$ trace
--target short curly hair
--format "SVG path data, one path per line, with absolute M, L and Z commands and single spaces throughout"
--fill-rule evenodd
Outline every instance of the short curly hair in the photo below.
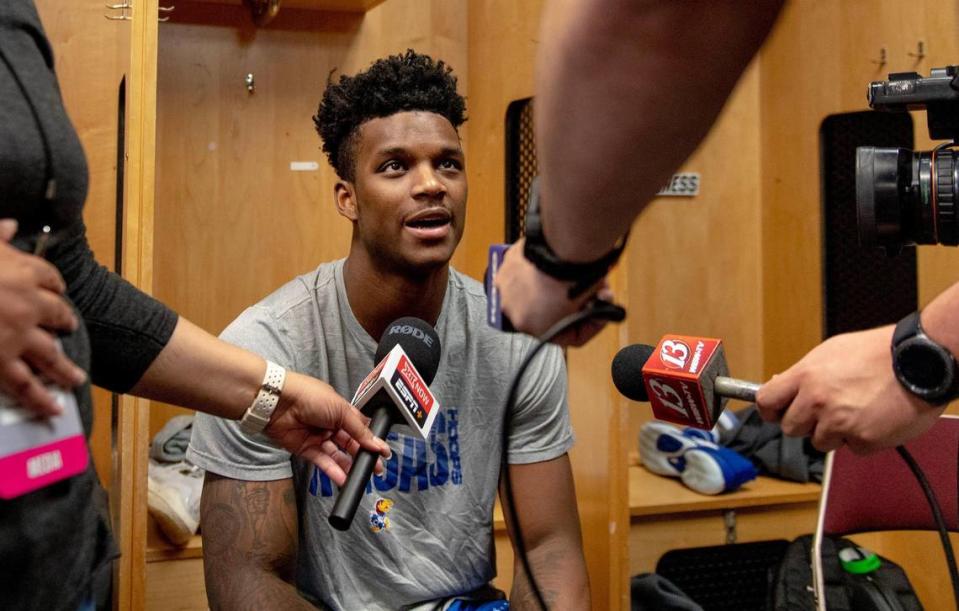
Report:
M 359 127 L 368 120 L 406 111 L 423 111 L 436 113 L 448 119 L 456 130 L 465 120 L 465 100 L 456 90 L 457 79 L 448 65 L 409 49 L 404 53 L 375 61 L 367 70 L 352 77 L 342 75 L 337 83 L 332 83 L 332 72 L 313 122 L 323 142 L 323 150 L 340 178 L 351 181 L 355 180 L 356 142 Z

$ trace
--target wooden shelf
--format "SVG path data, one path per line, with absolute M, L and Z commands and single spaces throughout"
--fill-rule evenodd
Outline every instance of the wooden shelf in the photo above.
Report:
M 630 516 L 644 516 L 757 506 L 807 503 L 819 500 L 821 485 L 813 483 L 798 483 L 762 476 L 746 484 L 736 492 L 712 496 L 699 494 L 684 486 L 679 480 L 654 474 L 639 466 L 632 466 L 628 468 Z
M 202 538 L 198 535 L 193 536 L 185 547 L 174 546 L 161 532 L 151 515 L 148 519 L 146 559 L 148 563 L 152 562 L 198 558 L 202 557 Z
M 289 8 L 328 11 L 363 13 L 382 3 L 385 0 L 281 0 L 280 9 Z M 242 0 L 190 0 L 193 2 L 205 4 L 219 4 L 239 6 L 243 4 Z

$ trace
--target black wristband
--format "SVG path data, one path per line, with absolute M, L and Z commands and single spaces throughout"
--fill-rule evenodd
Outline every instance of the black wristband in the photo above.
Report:
M 575 283 L 570 290 L 570 298 L 576 297 L 604 277 L 621 256 L 628 238 L 628 231 L 607 254 L 594 261 L 581 263 L 562 260 L 550 247 L 545 239 L 539 212 L 539 198 L 538 177 L 531 183 L 530 194 L 525 219 L 525 237 L 524 256 L 542 272 L 558 280 Z

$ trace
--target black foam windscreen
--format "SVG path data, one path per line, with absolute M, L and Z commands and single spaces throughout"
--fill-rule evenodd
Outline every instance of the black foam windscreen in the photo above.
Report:
M 534 134 L 533 98 L 525 98 L 510 102 L 506 112 L 505 156 L 505 199 L 506 207 L 505 213 L 506 243 L 513 243 L 525 233 L 525 214 L 532 182 L 537 174 L 537 157 Z
M 437 371 L 441 354 L 441 346 L 439 338 L 433 327 L 421 319 L 414 317 L 402 317 L 389 324 L 383 334 L 377 347 L 373 363 L 378 363 L 399 343 L 423 380 L 428 385 L 432 382 Z
M 642 344 L 635 344 L 622 348 L 614 357 L 611 367 L 611 371 L 614 384 L 619 392 L 626 397 L 636 401 L 645 402 L 649 400 L 642 377 L 641 371 L 646 362 L 655 350 L 653 346 Z
M 918 308 L 916 253 L 914 247 L 905 247 L 898 256 L 891 258 L 878 248 L 865 248 L 859 245 L 856 209 L 855 178 L 856 148 L 860 146 L 898 147 L 912 148 L 913 144 L 913 126 L 911 117 L 906 113 L 891 113 L 867 111 L 832 115 L 823 120 L 820 131 L 823 220 L 823 271 L 824 337 L 889 324 L 897 321 Z

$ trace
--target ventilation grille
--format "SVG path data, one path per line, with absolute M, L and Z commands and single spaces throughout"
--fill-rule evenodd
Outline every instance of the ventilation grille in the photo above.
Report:
M 913 147 L 913 129 L 911 117 L 906 113 L 887 113 L 866 111 L 828 116 L 820 129 L 822 174 L 823 219 L 824 337 L 894 323 L 917 308 L 916 248 L 904 248 L 898 256 L 890 258 L 877 248 L 864 248 L 859 245 L 855 193 L 855 160 L 857 146 Z
M 505 239 L 507 243 L 513 243 L 525 233 L 525 217 L 530 188 L 533 179 L 537 174 L 537 159 L 535 146 L 532 97 L 513 101 L 508 107 L 506 118 L 506 169 L 505 173 L 506 183 L 506 232 Z

